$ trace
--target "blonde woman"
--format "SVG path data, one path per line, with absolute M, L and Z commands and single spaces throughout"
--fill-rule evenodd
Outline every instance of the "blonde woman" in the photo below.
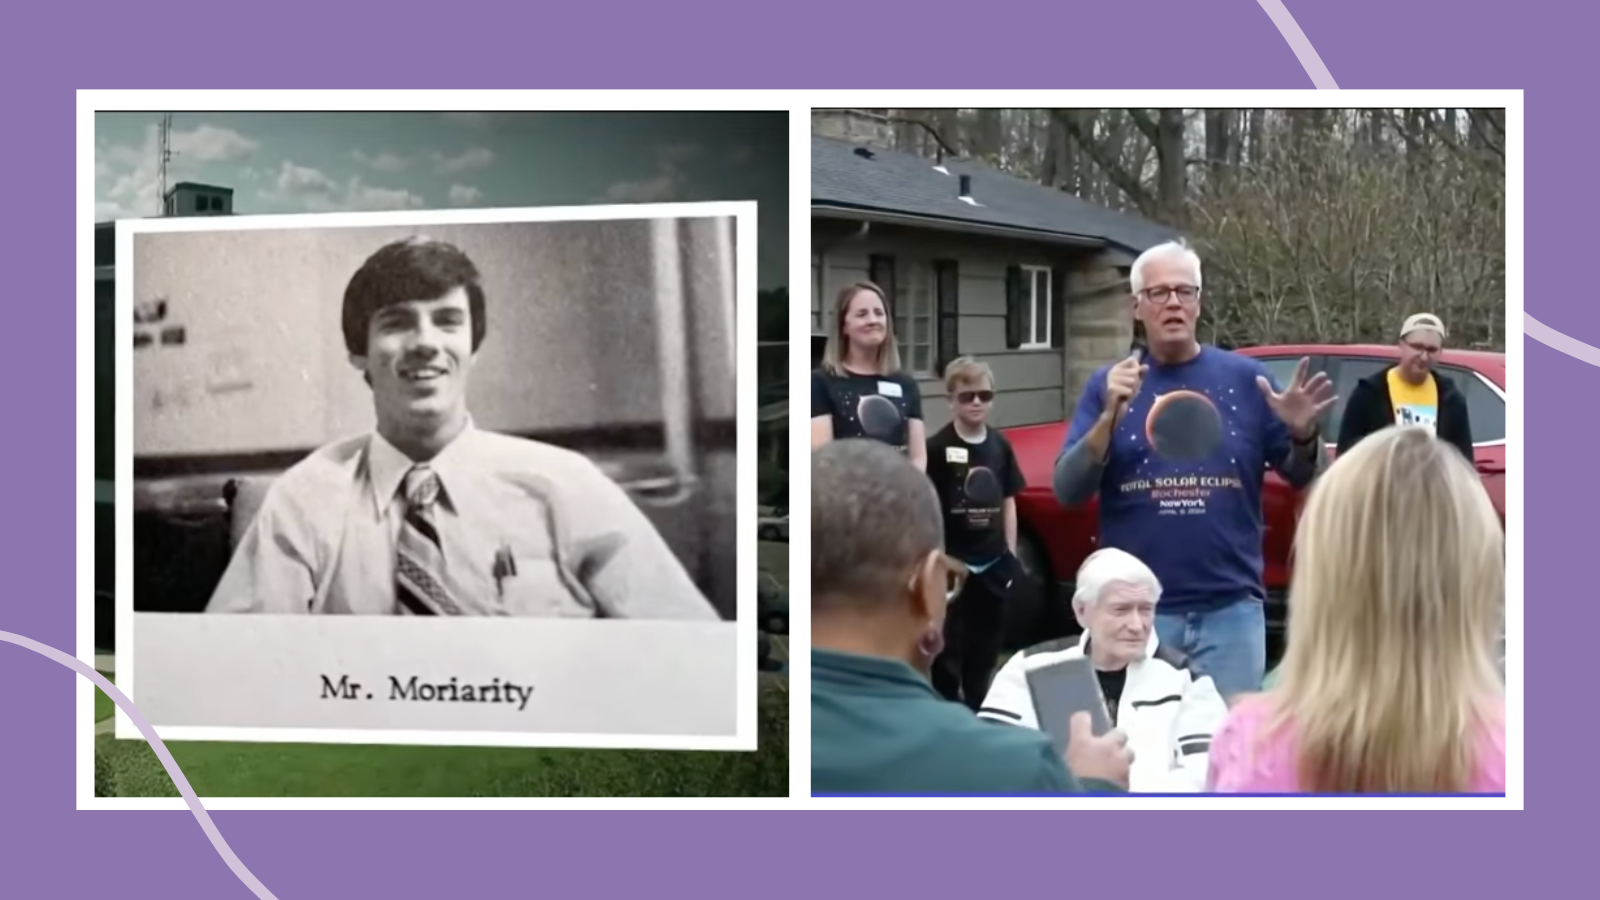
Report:
M 915 380 L 900 371 L 899 355 L 882 289 L 868 281 L 844 287 L 836 300 L 822 365 L 812 376 L 812 448 L 816 449 L 837 438 L 870 438 L 902 451 L 918 470 L 926 470 L 925 430 L 918 387 Z
M 1504 531 L 1473 469 L 1452 446 L 1414 425 L 1378 431 L 1338 458 L 1313 490 L 1299 525 L 1291 590 L 1288 647 L 1273 690 L 1241 701 L 1212 741 L 1208 787 L 1221 792 L 1388 793 L 1499 793 L 1505 791 L 1504 698 L 1495 655 L 1504 604 Z

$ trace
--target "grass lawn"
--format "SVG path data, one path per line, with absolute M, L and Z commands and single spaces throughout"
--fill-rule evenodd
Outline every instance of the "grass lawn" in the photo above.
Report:
M 199 796 L 325 797 L 506 796 L 787 796 L 789 790 L 788 679 L 764 674 L 761 678 L 757 752 L 650 751 L 193 742 L 168 742 L 168 749 Z M 96 738 L 96 796 L 180 796 L 152 749 L 143 740 L 119 740 L 105 734 Z M 762 545 L 761 564 L 783 583 L 787 582 L 787 545 Z M 112 701 L 97 692 L 96 719 L 111 715 Z M 781 652 L 786 652 L 786 641 L 777 640 Z
M 94 722 L 99 722 L 113 716 L 115 708 L 114 702 L 97 686 L 95 692 L 95 701 Z M 115 683 L 114 677 L 107 673 L 101 672 L 107 679 Z

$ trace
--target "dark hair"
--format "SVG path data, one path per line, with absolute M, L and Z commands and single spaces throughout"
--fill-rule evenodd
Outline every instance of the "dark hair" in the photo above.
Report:
M 811 589 L 813 614 L 852 604 L 859 611 L 894 600 L 904 585 L 899 583 L 926 555 L 943 547 L 943 522 L 939 500 L 931 481 L 897 451 L 875 440 L 841 439 L 828 442 L 812 454 Z
M 477 268 L 466 254 L 452 244 L 420 237 L 412 237 L 387 244 L 371 255 L 351 278 L 343 297 L 342 328 L 348 353 L 358 356 L 366 356 L 369 320 L 380 310 L 395 303 L 435 300 L 458 288 L 465 288 L 468 295 L 473 351 L 479 349 L 486 332 L 485 298 Z

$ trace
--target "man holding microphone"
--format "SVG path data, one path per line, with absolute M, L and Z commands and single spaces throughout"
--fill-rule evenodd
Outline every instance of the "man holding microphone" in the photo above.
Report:
M 1294 487 L 1307 486 L 1326 462 L 1318 417 L 1337 400 L 1325 373 L 1308 377 L 1305 359 L 1282 391 L 1258 361 L 1197 342 L 1195 327 L 1200 311 L 1201 271 L 1199 256 L 1179 242 L 1149 249 L 1136 260 L 1130 273 L 1133 310 L 1148 335 L 1149 349 L 1093 373 L 1081 397 L 1054 472 L 1054 493 L 1063 506 L 1079 506 L 1099 494 L 1100 547 L 1121 549 L 1146 562 L 1166 588 L 1155 620 L 1160 642 L 1187 655 L 1213 681 L 1225 699 L 1260 689 L 1265 667 L 1262 488 L 1266 469 L 1274 468 Z

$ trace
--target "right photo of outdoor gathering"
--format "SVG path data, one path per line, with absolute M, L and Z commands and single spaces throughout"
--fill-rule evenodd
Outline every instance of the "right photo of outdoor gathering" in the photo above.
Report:
M 1319 794 L 1500 795 L 1506 791 L 1506 117 L 1503 108 L 1288 108 L 944 109 L 832 108 L 811 110 L 811 782 L 813 795 Z

